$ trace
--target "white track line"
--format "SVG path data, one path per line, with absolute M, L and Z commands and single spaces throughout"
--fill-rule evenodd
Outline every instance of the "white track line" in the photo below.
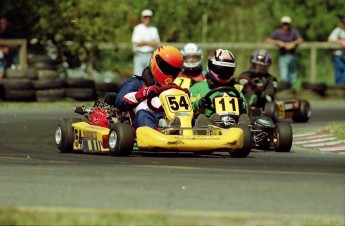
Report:
M 295 138 L 295 137 L 292 139 L 298 141 L 302 140 L 313 139 L 327 137 L 334 136 L 331 134 L 321 134 L 319 135 L 310 136 L 304 137 L 299 137 Z
M 314 148 L 327 146 L 340 144 L 344 143 L 345 145 L 345 141 L 331 141 L 329 142 L 316 143 L 301 145 L 304 147 L 312 147 Z
M 345 146 L 338 146 L 336 147 L 332 147 L 318 148 L 318 150 L 323 151 L 345 151 Z
M 299 134 L 293 135 L 293 138 L 296 138 L 305 136 L 309 136 L 316 135 L 316 133 L 312 132 L 313 133 L 309 133 Z
M 293 142 L 293 144 L 305 144 L 314 143 L 318 143 L 328 141 L 332 141 L 337 139 L 334 137 L 329 137 L 327 138 L 316 139 L 306 140 Z

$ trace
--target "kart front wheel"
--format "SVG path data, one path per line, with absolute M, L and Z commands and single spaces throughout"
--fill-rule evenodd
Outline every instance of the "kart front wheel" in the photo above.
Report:
M 241 114 L 239 118 L 239 119 L 238 123 L 241 124 L 249 126 L 252 124 L 251 120 L 248 114 Z
M 109 132 L 109 150 L 112 156 L 129 156 L 131 153 L 133 149 L 134 141 L 134 134 L 130 125 L 121 123 L 115 123 L 111 128 Z
M 73 123 L 82 122 L 82 118 L 65 118 L 60 120 L 57 126 L 55 133 L 55 141 L 58 148 L 62 153 L 72 152 L 73 150 L 74 134 L 72 125 Z
M 241 128 L 243 131 L 243 146 L 241 149 L 233 150 L 229 151 L 229 154 L 232 156 L 230 157 L 239 158 L 244 158 L 248 156 L 250 154 L 252 145 L 252 138 L 250 129 L 247 125 L 239 124 L 233 127 L 236 128 Z
M 293 137 L 292 133 L 292 129 L 290 124 L 285 122 L 281 122 L 283 123 L 278 123 L 276 124 L 275 133 L 274 139 L 276 139 L 275 147 L 275 151 L 278 152 L 288 152 L 291 150 L 292 142 L 292 137 Z
M 292 117 L 293 121 L 296 122 L 307 122 L 310 118 L 311 114 L 311 110 L 309 102 L 305 100 L 301 100 L 300 103 L 300 107 L 299 111 L 295 113 Z

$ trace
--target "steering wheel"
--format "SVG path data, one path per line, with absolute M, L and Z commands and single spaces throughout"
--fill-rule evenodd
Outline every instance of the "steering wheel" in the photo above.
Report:
M 220 86 L 222 87 L 217 87 L 209 91 L 204 98 L 205 98 L 208 105 L 207 109 L 214 111 L 214 107 L 211 106 L 211 100 L 210 96 L 215 93 L 218 92 L 224 92 L 229 93 L 227 92 L 232 92 L 234 93 L 236 98 L 241 99 L 241 97 L 240 93 L 236 88 L 227 86 Z

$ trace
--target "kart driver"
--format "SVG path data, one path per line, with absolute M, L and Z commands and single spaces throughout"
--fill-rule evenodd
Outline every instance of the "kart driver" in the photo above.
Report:
M 149 64 L 143 71 L 142 76 L 134 76 L 133 78 L 126 80 L 116 96 L 115 104 L 119 109 L 121 111 L 129 111 L 132 121 L 132 125 L 135 130 L 139 127 L 146 126 L 159 130 L 158 122 L 164 115 L 162 111 L 161 103 L 158 97 L 161 92 L 173 88 L 181 89 L 189 93 L 188 90 L 183 89 L 177 85 L 172 83 L 182 69 L 183 63 L 183 57 L 180 51 L 176 47 L 165 45 L 157 48 L 153 53 L 150 59 Z
M 249 70 L 244 72 L 239 75 L 238 83 L 244 86 L 242 92 L 243 92 L 249 105 L 256 107 L 264 108 L 266 102 L 273 101 L 274 99 L 277 87 L 277 79 L 272 75 L 268 71 L 271 64 L 271 58 L 269 52 L 261 49 L 262 50 L 256 50 L 252 55 L 250 59 L 251 66 Z
M 197 45 L 193 43 L 188 43 L 180 50 L 183 56 L 184 61 L 182 70 L 178 77 L 186 77 L 191 79 L 192 81 L 191 86 L 197 82 L 200 82 L 205 80 L 205 70 L 204 70 L 202 65 L 203 53 L 200 47 Z
M 199 112 L 199 109 L 204 111 L 203 112 L 206 117 L 210 117 L 213 112 L 209 109 L 207 109 L 209 102 L 204 98 L 209 91 L 217 87 L 224 86 L 229 86 L 234 87 L 235 81 L 233 77 L 236 68 L 236 64 L 235 59 L 233 55 L 229 50 L 221 49 L 216 49 L 209 54 L 208 59 L 206 78 L 206 81 L 199 82 L 194 84 L 190 89 L 193 110 Z M 243 107 L 239 110 L 241 114 L 243 113 L 247 113 L 247 103 L 243 94 L 239 91 L 242 98 L 242 104 L 239 105 Z M 213 106 L 212 100 L 218 93 L 214 93 L 211 97 L 211 105 Z

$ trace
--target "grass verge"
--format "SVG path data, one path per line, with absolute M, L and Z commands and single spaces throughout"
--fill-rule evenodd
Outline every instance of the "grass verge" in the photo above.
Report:
M 264 225 L 268 226 L 275 225 L 279 225 L 290 226 L 294 225 L 307 226 L 311 225 L 316 226 L 336 226 L 341 224 L 343 219 L 342 216 L 311 215 L 287 214 L 265 213 L 222 212 L 185 211 L 171 210 L 173 211 L 163 210 L 127 210 L 105 209 L 66 208 L 2 208 L 0 211 L 0 224 L 3 225 L 96 225 L 153 225 L 158 226 L 162 225 L 167 226 L 194 226 L 215 225 L 240 226 L 251 225 L 255 226 Z
M 342 124 L 335 124 L 330 126 L 330 128 L 333 132 L 335 137 L 339 140 L 345 140 L 345 123 L 340 123 Z

